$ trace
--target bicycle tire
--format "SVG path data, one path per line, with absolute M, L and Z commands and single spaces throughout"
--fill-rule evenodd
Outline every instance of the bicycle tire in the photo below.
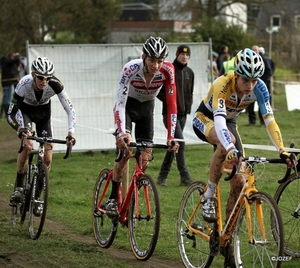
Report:
M 29 233 L 32 240 L 38 239 L 42 231 L 45 220 L 48 204 L 49 182 L 49 172 L 47 167 L 44 163 L 39 165 L 38 170 L 38 174 L 34 178 L 32 187 L 31 191 L 31 195 L 29 209 Z
M 26 213 L 29 211 L 29 207 L 31 194 L 31 184 L 33 181 L 35 166 L 34 164 L 30 163 L 27 167 L 26 178 L 24 190 L 24 195 L 22 204 L 20 208 L 21 217 L 20 222 L 22 225 L 24 222 L 26 217 Z M 27 190 L 27 188 L 29 184 L 29 188 Z M 31 178 L 32 176 L 32 180 Z M 32 162 L 32 159 L 31 160 Z
M 238 215 L 236 227 L 233 236 L 233 242 L 235 261 L 236 267 L 241 267 L 245 268 L 250 267 L 281 267 L 282 261 L 279 256 L 283 256 L 283 249 L 284 237 L 282 221 L 278 206 L 273 198 L 268 194 L 264 192 L 256 192 L 251 195 L 249 199 L 251 217 L 252 229 L 253 243 L 249 242 L 248 232 L 249 226 L 245 215 L 246 211 L 245 204 L 243 204 L 239 215 Z M 261 206 L 263 214 L 264 227 L 266 235 L 266 241 L 262 236 L 257 215 L 257 209 Z
M 189 229 L 188 225 L 188 221 L 190 220 L 195 209 L 203 195 L 206 184 L 200 181 L 196 181 L 189 186 L 186 190 L 181 201 L 179 211 L 177 226 L 177 236 L 180 255 L 183 263 L 185 267 L 200 268 L 205 268 L 210 266 L 215 256 L 210 252 L 210 239 L 207 240 L 195 234 Z M 201 203 L 192 220 L 192 224 L 208 236 L 210 236 L 214 227 L 213 224 L 208 223 L 203 219 L 202 214 Z
M 155 249 L 157 242 L 159 234 L 160 226 L 160 207 L 158 191 L 153 179 L 148 174 L 144 174 L 137 179 L 136 184 L 137 188 L 133 192 L 131 199 L 130 207 L 128 215 L 128 228 L 131 248 L 134 255 L 137 259 L 145 261 L 149 259 L 153 253 Z M 151 214 L 149 216 L 147 205 L 147 201 L 149 201 Z M 138 200 L 136 200 L 135 191 L 138 188 Z M 138 213 L 136 211 L 138 207 Z
M 284 232 L 285 236 L 284 247 L 284 252 L 285 254 L 294 258 L 300 258 L 300 177 L 293 173 L 289 177 L 286 181 L 280 184 L 275 194 L 274 198 L 278 205 L 283 221 Z
M 103 200 L 106 201 L 109 199 L 110 191 L 105 190 L 105 186 L 108 176 L 111 170 L 107 168 L 101 171 L 96 181 L 93 194 L 92 218 L 94 236 L 98 245 L 103 248 L 109 248 L 112 244 L 116 235 L 118 226 L 118 221 L 114 220 L 110 218 L 105 214 L 97 210 L 97 205 L 100 197 L 103 193 L 105 191 Z M 111 187 L 106 188 L 109 190 Z M 108 185 L 110 187 L 110 181 Z

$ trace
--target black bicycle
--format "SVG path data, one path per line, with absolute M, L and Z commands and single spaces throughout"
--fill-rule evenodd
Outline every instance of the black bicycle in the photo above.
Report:
M 291 169 L 287 169 L 285 176 L 280 180 L 278 180 L 279 185 L 275 194 L 274 198 L 277 203 L 281 213 L 283 221 L 284 231 L 285 236 L 284 243 L 284 252 L 285 254 L 294 258 L 300 258 L 300 176 L 298 173 L 300 170 L 300 160 L 298 165 Z M 300 154 L 300 151 L 295 151 L 291 149 L 290 151 L 296 155 Z M 295 144 L 291 144 L 291 148 L 293 148 Z M 292 174 L 292 169 L 294 171 Z
M 32 239 L 38 239 L 42 231 L 46 215 L 48 202 L 49 184 L 49 172 L 44 160 L 44 151 L 45 153 L 44 144 L 47 143 L 51 143 L 66 144 L 66 140 L 54 139 L 50 137 L 36 137 L 34 132 L 33 134 L 34 135 L 22 138 L 20 148 L 18 153 L 22 152 L 25 143 L 24 140 L 27 139 L 33 140 L 39 143 L 38 149 L 34 149 L 29 153 L 28 160 L 28 164 L 26 172 L 25 186 L 23 193 L 23 197 L 20 203 L 16 202 L 12 209 L 12 222 L 14 226 L 18 223 L 22 224 L 24 223 L 27 211 L 29 212 L 29 234 Z M 64 158 L 65 159 L 70 155 L 72 146 L 68 146 Z M 37 155 L 37 160 L 34 164 L 34 156 Z

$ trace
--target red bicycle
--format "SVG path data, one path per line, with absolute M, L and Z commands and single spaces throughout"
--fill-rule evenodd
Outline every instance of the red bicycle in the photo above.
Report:
M 109 197 L 110 191 L 110 184 L 113 173 L 112 169 L 106 168 L 101 171 L 97 179 L 94 190 L 93 199 L 93 225 L 94 235 L 97 242 L 102 248 L 109 248 L 113 243 L 119 223 L 128 227 L 129 237 L 131 248 L 134 255 L 138 260 L 146 260 L 150 258 L 156 246 L 158 238 L 160 226 L 160 212 L 159 195 L 154 180 L 142 170 L 141 160 L 141 152 L 147 148 L 159 148 L 168 149 L 167 145 L 157 144 L 150 142 L 143 141 L 141 142 L 133 142 L 128 145 L 136 148 L 135 154 L 132 154 L 130 158 L 135 158 L 136 162 L 124 200 L 122 197 L 122 184 L 120 185 L 118 198 L 119 210 L 119 218 L 112 219 L 106 215 L 105 204 Z M 120 152 L 116 160 L 119 161 L 123 156 Z

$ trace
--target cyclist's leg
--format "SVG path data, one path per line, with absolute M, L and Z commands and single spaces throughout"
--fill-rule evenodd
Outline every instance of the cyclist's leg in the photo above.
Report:
M 43 120 L 41 120 L 35 121 L 36 125 L 36 128 L 37 136 L 41 137 L 45 136 L 46 137 L 53 137 L 53 132 L 51 120 L 50 116 L 49 116 L 46 114 L 45 113 Z M 48 143 L 50 144 L 44 144 L 45 151 L 44 158 L 44 163 L 45 163 L 47 167 L 49 172 L 50 172 L 52 160 L 53 147 L 53 143 Z
M 32 141 L 26 139 L 25 142 L 24 147 L 21 153 L 18 154 L 17 159 L 17 174 L 14 187 L 14 190 L 11 196 L 9 205 L 12 206 L 14 202 L 19 202 L 22 196 L 24 180 L 27 168 L 28 163 L 28 159 L 27 157 L 29 153 L 32 149 Z M 27 115 L 23 114 L 22 115 L 20 111 L 17 112 L 18 124 L 22 127 L 27 127 L 31 130 L 30 125 L 31 127 L 32 123 L 30 119 Z
M 206 191 L 202 200 L 203 217 L 209 222 L 213 222 L 217 221 L 215 207 L 216 199 L 215 201 L 216 186 L 219 180 L 222 175 L 223 166 L 226 156 L 227 152 L 218 139 L 213 120 L 209 118 L 202 113 L 197 111 L 193 121 L 193 126 L 195 134 L 202 140 L 208 142 L 213 145 L 215 149 L 212 157 L 210 162 L 208 186 Z M 231 133 L 232 140 L 235 141 L 234 137 Z
M 139 111 L 142 110 L 142 112 L 140 112 L 138 116 L 131 116 L 132 122 L 136 123 L 135 124 L 135 137 L 136 141 L 153 141 L 154 131 L 153 112 L 154 114 L 154 101 L 143 102 L 143 106 L 138 109 Z M 147 168 L 152 155 L 152 149 L 149 148 L 143 151 L 142 152 L 142 168 L 144 172 Z
M 108 200 L 105 205 L 106 207 L 106 212 L 109 217 L 114 218 L 118 217 L 119 216 L 118 207 L 118 199 L 119 187 L 122 181 L 122 193 L 122 197 L 124 198 L 127 191 L 128 183 L 127 173 L 128 169 L 128 159 L 129 159 L 132 152 L 132 148 L 128 147 L 126 153 L 126 157 L 122 157 L 120 161 L 114 163 L 113 172 L 113 177 L 111 180 L 111 186 L 112 184 L 111 192 L 109 196 Z M 131 140 L 131 127 L 125 131 L 128 133 L 129 143 Z M 130 125 L 131 126 L 131 122 L 130 118 L 126 116 L 126 124 Z M 118 130 L 116 130 L 117 136 L 118 134 Z
M 230 184 L 230 193 L 227 201 L 226 212 L 226 220 L 228 219 L 236 201 L 242 189 L 242 188 L 246 181 L 245 181 L 244 177 L 240 175 L 236 175 L 231 179 Z M 235 138 L 235 146 L 238 151 L 242 152 L 243 156 L 244 154 L 244 148 L 243 148 L 241 139 L 237 129 L 236 119 L 231 119 L 233 120 L 227 120 L 227 126 L 229 130 L 233 135 Z

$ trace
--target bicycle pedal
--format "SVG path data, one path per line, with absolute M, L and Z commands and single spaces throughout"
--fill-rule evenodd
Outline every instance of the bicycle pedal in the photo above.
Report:
M 191 225 L 191 227 L 195 229 L 200 231 L 204 231 L 205 229 L 206 228 L 200 225 L 195 222 L 194 221 Z
M 9 206 L 12 207 L 17 207 L 16 202 L 14 200 L 13 202 L 9 202 Z

